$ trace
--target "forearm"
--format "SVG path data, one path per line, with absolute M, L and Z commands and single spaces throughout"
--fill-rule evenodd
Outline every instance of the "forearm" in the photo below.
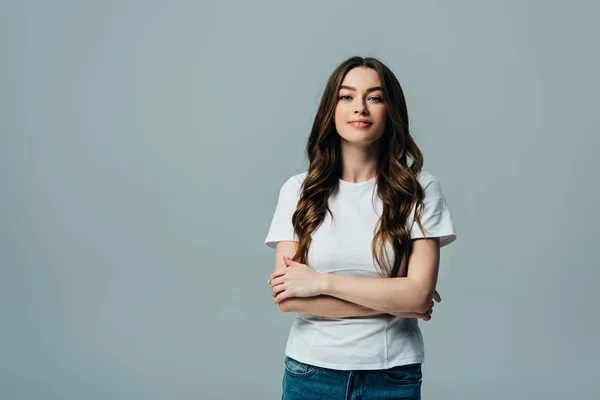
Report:
M 365 316 L 379 314 L 385 314 L 385 312 L 369 308 L 362 305 L 327 295 L 320 295 L 311 297 L 297 297 L 285 299 L 280 303 L 280 307 L 287 312 L 295 312 L 330 317 L 342 317 Z
M 382 313 L 396 314 L 401 313 L 420 313 L 426 310 L 433 294 L 428 292 L 424 286 L 406 277 L 392 278 L 366 278 L 333 274 L 325 274 L 322 294 L 345 300 Z

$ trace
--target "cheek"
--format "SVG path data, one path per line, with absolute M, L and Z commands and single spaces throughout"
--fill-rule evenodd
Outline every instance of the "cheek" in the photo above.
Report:
M 334 114 L 334 124 L 335 122 L 336 129 L 340 129 L 344 126 L 345 120 L 345 115 L 343 111 L 340 107 L 337 107 Z
M 338 103 L 336 106 L 334 114 L 336 120 L 340 119 L 346 111 L 345 112 L 343 104 Z
M 385 119 L 387 115 L 387 110 L 385 106 L 386 105 L 382 105 L 373 110 L 374 114 L 375 112 L 379 118 L 385 120 Z
M 387 112 L 385 108 L 376 111 L 377 115 L 377 118 L 380 122 L 381 126 L 385 126 L 386 125 L 387 117 Z

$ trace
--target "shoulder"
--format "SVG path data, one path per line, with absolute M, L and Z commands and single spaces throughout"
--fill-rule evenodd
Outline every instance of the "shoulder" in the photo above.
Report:
M 421 170 L 417 176 L 417 179 L 422 186 L 429 184 L 431 182 L 436 180 L 436 178 L 434 174 L 429 171 L 423 170 Z
M 290 176 L 285 183 L 286 184 L 292 186 L 300 187 L 306 178 L 308 174 L 308 170 L 300 173 Z
M 304 181 L 308 174 L 308 171 L 305 171 L 292 176 L 287 180 L 290 180 L 294 182 L 296 184 L 301 185 Z
M 421 170 L 417 177 L 418 182 L 420 183 L 424 191 L 427 196 L 431 196 L 440 195 L 442 191 L 440 183 L 436 175 L 429 171 Z
M 300 173 L 290 176 L 283 184 L 281 188 L 281 193 L 288 193 L 298 195 L 303 182 L 308 174 L 308 170 Z

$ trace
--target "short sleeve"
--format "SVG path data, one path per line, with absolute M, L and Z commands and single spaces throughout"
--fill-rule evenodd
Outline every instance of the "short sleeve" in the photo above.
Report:
M 273 217 L 266 238 L 264 242 L 266 246 L 275 249 L 278 241 L 287 241 L 298 240 L 295 235 L 292 223 L 292 216 L 296 209 L 300 193 L 301 184 L 295 176 L 292 176 L 282 185 Z
M 425 177 L 421 183 L 424 189 L 423 208 L 420 221 L 425 231 L 425 236 L 414 219 L 414 206 L 413 209 L 413 224 L 411 228 L 411 238 L 436 237 L 440 237 L 440 248 L 455 241 L 457 237 L 453 224 L 450 210 L 440 184 L 434 175 L 430 173 L 426 173 Z

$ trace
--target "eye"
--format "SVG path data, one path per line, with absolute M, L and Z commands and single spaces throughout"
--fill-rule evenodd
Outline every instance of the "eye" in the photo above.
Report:
M 373 96 L 368 99 L 372 99 L 378 102 L 381 102 L 382 100 L 383 99 L 379 96 Z M 345 100 L 345 98 L 351 98 L 351 96 L 347 95 L 341 95 L 339 98 L 339 100 Z

